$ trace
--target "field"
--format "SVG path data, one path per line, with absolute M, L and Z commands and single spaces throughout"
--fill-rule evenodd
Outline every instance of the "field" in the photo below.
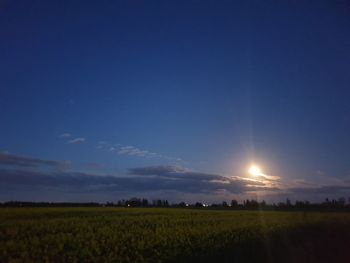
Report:
M 347 249 L 350 239 L 350 213 L 244 211 L 228 211 L 162 208 L 0 208 L 0 262 L 310 262 L 350 262 L 350 254 Z

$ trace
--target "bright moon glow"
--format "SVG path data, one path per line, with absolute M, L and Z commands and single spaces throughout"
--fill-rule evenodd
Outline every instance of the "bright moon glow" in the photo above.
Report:
M 249 173 L 254 176 L 257 176 L 262 174 L 260 168 L 258 166 L 252 165 L 249 169 Z

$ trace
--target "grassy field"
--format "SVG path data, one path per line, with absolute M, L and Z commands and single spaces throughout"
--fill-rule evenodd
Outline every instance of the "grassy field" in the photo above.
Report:
M 0 208 L 0 262 L 309 262 L 350 262 L 350 253 L 347 249 L 350 242 L 350 213 L 286 212 L 248 211 L 225 211 L 157 208 Z

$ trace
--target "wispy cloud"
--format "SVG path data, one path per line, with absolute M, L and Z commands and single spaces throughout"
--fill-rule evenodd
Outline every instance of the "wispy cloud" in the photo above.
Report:
M 68 141 L 69 144 L 79 144 L 85 142 L 86 139 L 81 137 L 77 138 L 75 138 Z
M 58 137 L 65 138 L 70 138 L 72 135 L 69 133 L 64 133 L 62 134 Z
M 42 166 L 48 166 L 53 167 L 60 168 L 64 167 L 68 165 L 68 162 L 45 160 L 37 158 L 28 157 L 5 153 L 0 153 L 0 166 L 22 167 L 29 167 L 36 168 Z
M 130 145 L 112 144 L 105 141 L 99 141 L 96 147 L 98 149 L 102 149 L 106 150 L 110 152 L 115 152 L 119 155 L 133 156 L 138 157 L 152 158 L 165 159 L 171 161 L 179 162 L 183 160 L 180 158 L 165 155 L 151 151 L 134 146 Z
M 61 138 L 62 138 L 66 139 L 66 143 L 71 144 L 79 144 L 84 142 L 87 140 L 83 137 L 73 137 L 73 135 L 69 133 L 64 133 L 59 136 Z
M 119 148 L 118 154 L 123 155 L 135 156 L 142 157 L 157 157 L 158 155 L 157 153 L 151 152 L 150 151 L 141 149 L 134 146 L 123 146 Z
M 177 163 L 182 161 L 182 159 L 177 157 L 170 156 L 158 153 L 135 146 L 131 145 L 124 145 L 117 143 L 116 144 L 110 143 L 106 141 L 99 141 L 96 146 L 96 149 L 103 150 L 113 153 L 117 153 L 119 155 L 131 156 L 135 157 L 150 158 L 156 158 L 170 161 L 175 162 Z M 60 137 L 65 138 L 71 138 L 71 139 L 66 142 L 69 144 L 77 144 L 82 143 L 86 141 L 86 139 L 82 137 L 74 138 L 72 138 L 73 136 L 69 133 L 65 133 L 61 135 L 60 136 Z
M 102 149 L 109 146 L 110 147 L 108 142 L 104 141 L 99 141 L 96 147 L 98 149 Z

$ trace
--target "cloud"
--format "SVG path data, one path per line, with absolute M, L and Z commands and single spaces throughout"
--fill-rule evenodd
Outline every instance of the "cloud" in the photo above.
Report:
M 82 143 L 86 141 L 86 139 L 82 137 L 79 137 L 73 138 L 72 134 L 68 133 L 64 133 L 59 136 L 62 138 L 67 139 L 66 143 L 71 144 L 77 144 Z
M 98 175 L 76 172 L 55 172 L 33 171 L 14 170 L 2 169 L 0 172 L 0 183 L 4 185 L 17 185 L 26 186 L 30 188 L 35 187 L 49 187 L 61 190 L 67 189 L 80 192 L 93 190 L 103 192 L 107 191 L 118 192 L 139 192 L 162 191 L 173 191 L 187 193 L 205 193 L 212 194 L 223 189 L 223 185 L 221 182 L 216 182 L 193 177 L 186 178 L 182 176 L 177 177 L 163 177 L 161 178 L 145 176 L 122 176 Z M 241 182 L 230 182 L 224 189 L 229 192 L 240 193 L 245 189 Z
M 218 195 L 224 192 L 230 194 L 237 194 L 244 193 L 248 188 L 245 181 L 235 178 L 231 178 L 219 175 L 207 173 L 195 172 L 185 168 L 174 166 L 152 166 L 152 167 L 130 168 L 127 173 L 116 176 L 95 174 L 72 171 L 42 170 L 5 169 L 0 169 L 0 185 L 5 186 L 18 187 L 29 190 L 34 191 L 34 189 L 50 188 L 54 191 L 63 192 L 69 191 L 75 193 L 87 193 L 93 191 L 103 194 L 108 193 L 126 193 L 130 194 L 142 193 L 146 194 L 152 192 L 167 192 L 193 194 L 197 194 Z M 170 198 L 165 195 L 164 198 Z
M 170 178 L 176 178 L 203 180 L 215 180 L 226 179 L 226 177 L 214 174 L 204 173 L 195 172 L 190 170 L 189 169 L 177 166 L 165 165 L 167 166 L 153 166 L 137 168 L 131 168 L 128 170 L 129 174 L 133 175 L 154 176 Z
M 130 145 L 112 144 L 105 141 L 99 141 L 97 144 L 96 148 L 101 150 L 105 150 L 109 152 L 115 152 L 119 155 L 133 156 L 136 157 L 153 158 L 164 159 L 170 161 L 179 162 L 183 160 L 181 158 L 173 157 L 161 154 Z
M 52 167 L 61 168 L 67 165 L 67 162 L 58 161 L 46 160 L 41 159 L 37 158 L 28 157 L 5 153 L 0 153 L 0 166 L 22 167 L 30 167 L 35 168 L 45 165 L 43 166 L 48 166 Z
M 119 146 L 119 149 L 118 154 L 120 155 L 124 155 L 141 157 L 154 158 L 165 159 L 170 161 L 174 161 L 178 162 L 181 161 L 181 158 L 172 157 L 164 155 L 146 150 L 133 146 Z
M 72 136 L 70 133 L 64 133 L 59 136 L 62 138 L 68 138 Z
M 116 151 L 116 148 L 112 146 L 112 147 L 109 148 L 110 153 L 111 152 Z
M 108 143 L 104 141 L 99 141 L 96 147 L 96 149 L 102 149 L 106 147 L 107 147 Z
M 152 166 L 136 168 L 132 168 L 128 169 L 129 174 L 136 175 L 148 175 L 167 176 L 172 175 L 176 173 L 178 174 L 183 173 L 189 172 L 190 171 L 185 168 L 184 168 L 176 166 L 172 166 L 168 165 L 169 166 Z
M 330 185 L 315 187 L 292 187 L 287 190 L 295 194 L 301 194 L 299 193 L 306 194 L 323 194 L 332 195 L 336 193 L 337 194 L 342 194 L 347 193 L 345 194 L 350 194 L 350 187 L 349 183 L 348 185 Z
M 128 170 L 129 174 L 132 175 L 147 177 L 151 178 L 155 178 L 161 181 L 162 180 L 169 182 L 174 182 L 182 185 L 176 191 L 185 191 L 186 188 L 190 192 L 204 192 L 213 194 L 219 191 L 224 190 L 229 193 L 236 194 L 245 192 L 248 188 L 248 184 L 247 181 L 237 177 L 228 177 L 216 174 L 205 173 L 192 171 L 188 169 L 176 166 L 149 166 L 151 167 L 132 168 Z M 249 181 L 249 185 L 253 185 L 266 186 L 262 182 L 254 181 Z
M 16 156 L 16 158 L 2 158 L 3 163 L 11 163 L 10 167 L 0 169 L 0 184 L 5 185 L 18 185 L 32 189 L 39 187 L 49 187 L 58 191 L 64 191 L 69 190 L 75 192 L 89 191 L 112 192 L 125 192 L 132 193 L 141 192 L 145 193 L 155 191 L 171 191 L 180 193 L 217 195 L 224 192 L 230 194 L 240 194 L 248 191 L 252 191 L 254 187 L 264 187 L 267 191 L 269 186 L 259 182 L 246 180 L 236 177 L 228 177 L 216 174 L 198 172 L 185 168 L 177 166 L 155 166 L 132 168 L 128 169 L 127 173 L 116 176 L 86 173 L 64 170 L 59 170 L 55 169 L 51 170 L 43 169 L 34 170 L 30 169 L 17 169 L 24 165 L 27 168 L 40 166 L 42 164 L 50 165 L 55 167 L 61 164 L 61 162 L 44 160 L 31 158 L 20 158 Z M 17 162 L 12 161 L 13 159 Z
M 257 175 L 257 178 L 264 180 L 271 181 L 277 181 L 281 179 L 279 176 L 274 176 L 261 173 L 262 174 Z
M 124 172 L 117 174 L 101 174 L 103 167 L 96 163 L 91 163 L 91 168 L 99 169 L 98 173 L 89 173 L 62 169 L 68 162 L 57 161 L 0 153 L 0 200 L 7 196 L 15 196 L 15 193 L 23 195 L 30 191 L 34 197 L 38 195 L 45 197 L 40 191 L 47 191 L 61 196 L 67 193 L 77 195 L 87 195 L 93 191 L 95 197 L 104 195 L 124 197 L 141 195 L 146 196 L 150 193 L 157 193 L 164 198 L 187 196 L 200 196 L 205 197 L 209 200 L 230 198 L 234 196 L 245 197 L 263 194 L 305 198 L 316 196 L 323 197 L 338 197 L 350 194 L 350 182 L 340 180 L 322 185 L 307 183 L 303 180 L 287 183 L 276 179 L 270 180 L 263 178 L 249 178 L 234 176 L 226 176 L 214 173 L 209 173 L 194 171 L 190 169 L 173 165 L 167 165 L 140 167 L 131 168 Z M 135 147 L 128 147 L 129 151 Z
M 104 167 L 104 165 L 100 163 L 94 162 L 88 162 L 87 164 L 86 162 L 86 167 L 92 169 L 99 169 Z
M 142 157 L 158 157 L 159 155 L 153 152 L 151 152 L 147 150 L 143 150 L 138 148 L 134 146 L 121 146 L 119 149 L 118 154 L 123 155 L 135 156 Z
M 312 200 L 319 196 L 319 201 L 328 196 L 334 198 L 350 195 L 350 179 L 340 179 L 330 178 L 322 184 L 313 182 L 306 183 L 305 180 L 298 180 L 298 182 L 290 182 L 282 181 L 280 177 L 276 176 L 266 175 L 255 178 L 256 179 L 234 176 L 225 176 L 217 174 L 204 173 L 192 171 L 188 169 L 176 166 L 148 166 L 150 167 L 132 168 L 128 170 L 130 175 L 149 177 L 161 180 L 165 179 L 169 180 L 178 181 L 183 183 L 183 189 L 196 192 L 212 194 L 220 192 L 225 192 L 231 194 L 242 194 L 253 193 L 272 194 L 279 196 L 287 195 L 296 198 L 304 198 Z M 183 191 L 181 189 L 177 191 Z
M 75 138 L 71 140 L 68 141 L 69 144 L 79 144 L 85 142 L 86 139 L 81 137 L 79 138 Z

